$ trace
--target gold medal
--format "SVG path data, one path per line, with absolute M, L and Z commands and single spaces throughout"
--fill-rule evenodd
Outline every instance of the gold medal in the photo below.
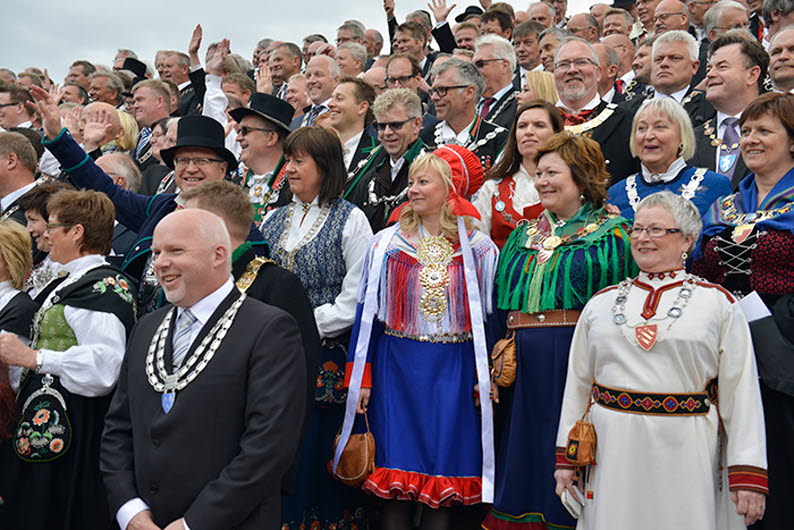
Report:
M 554 250 L 562 243 L 562 239 L 558 236 L 554 235 L 549 237 L 548 237 L 543 241 L 542 245 L 545 250 Z

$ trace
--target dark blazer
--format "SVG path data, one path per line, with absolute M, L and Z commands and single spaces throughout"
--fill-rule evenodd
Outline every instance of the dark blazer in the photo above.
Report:
M 496 159 L 503 149 L 510 130 L 482 119 L 473 137 L 466 147 L 479 157 L 484 170 L 487 174 L 492 166 L 496 163 Z M 441 146 L 436 144 L 435 134 L 437 129 L 443 126 L 443 122 L 438 122 L 436 125 L 423 128 L 420 133 L 420 138 L 428 148 L 429 150 L 433 150 Z
M 4 218 L 12 219 L 20 224 L 25 228 L 27 224 L 27 220 L 25 216 L 25 212 L 19 209 L 18 205 L 20 201 L 27 193 L 19 197 L 4 210 L 0 216 Z M 35 241 L 32 241 L 33 263 L 34 265 L 42 262 L 46 257 L 48 253 L 39 250 Z
M 456 42 L 449 23 L 445 23 L 431 30 L 432 35 L 439 47 L 439 51 L 447 53 L 452 53 L 456 47 Z
M 517 90 L 511 89 L 498 100 L 490 107 L 489 112 L 485 117 L 486 120 L 496 125 L 500 126 L 509 130 L 515 117 L 518 104 L 516 98 Z
M 716 172 L 716 153 L 717 147 L 712 144 L 711 134 L 705 134 L 705 129 L 712 124 L 712 119 L 696 127 L 694 131 L 696 143 L 695 155 L 686 162 L 691 166 L 706 168 Z M 740 151 L 734 172 L 731 181 L 733 189 L 737 189 L 739 182 L 752 172 L 746 166 L 741 155 Z
M 614 107 L 612 115 L 600 125 L 583 133 L 599 143 L 607 164 L 607 169 L 611 176 L 610 185 L 626 178 L 630 175 L 636 173 L 640 168 L 639 160 L 633 157 L 629 150 L 629 142 L 633 115 L 615 104 L 609 104 Z M 593 114 L 594 119 L 609 105 L 603 100 Z
M 348 172 L 353 172 L 362 160 L 366 159 L 375 147 L 379 144 L 377 134 L 373 135 L 370 127 L 366 127 L 363 131 L 348 168 Z
M 141 195 L 125 190 L 114 183 L 88 156 L 73 139 L 65 128 L 54 140 L 44 140 L 44 144 L 61 164 L 70 177 L 78 186 L 103 192 L 112 200 L 116 208 L 116 219 L 138 235 L 135 244 L 125 258 L 121 266 L 122 270 L 135 279 L 141 278 L 150 251 L 152 236 L 157 223 L 164 217 L 176 209 L 175 194 L 163 194 L 152 196 Z M 263 241 L 261 234 L 253 224 L 248 240 L 259 242 Z
M 180 91 L 180 103 L 176 115 L 181 116 L 200 114 L 200 110 L 206 90 L 205 79 L 205 73 L 203 69 L 199 69 L 194 72 L 189 72 L 190 84 Z
M 683 107 L 689 116 L 693 126 L 695 127 L 716 116 L 716 111 L 712 105 L 706 100 L 704 91 L 694 89 L 694 82 L 689 88 L 687 95 L 683 98 L 684 103 Z M 633 116 L 645 100 L 655 96 L 652 90 L 642 97 L 635 97 L 630 100 L 625 101 L 620 105 Z
M 160 528 L 183 516 L 193 530 L 216 529 L 279 529 L 281 524 L 280 494 L 282 480 L 297 452 L 306 403 L 306 369 L 299 331 L 294 319 L 286 312 L 248 297 L 242 304 L 226 336 L 206 368 L 184 389 L 177 392 L 173 407 L 167 415 L 161 408 L 161 394 L 154 391 L 147 380 L 145 360 L 153 334 L 171 307 L 164 308 L 142 318 L 133 330 L 122 367 L 118 386 L 107 415 L 100 451 L 100 466 L 107 491 L 111 512 L 115 514 L 125 502 L 139 496 L 151 509 L 154 521 Z M 234 289 L 220 305 L 193 342 L 188 357 L 240 293 Z M 165 347 L 166 370 L 171 369 L 173 319 Z
M 112 247 L 114 254 L 115 255 L 107 257 L 108 261 L 115 266 L 119 267 L 123 262 L 126 255 L 135 243 L 137 239 L 137 233 L 131 230 L 119 222 L 114 228 L 113 234 Z
M 0 330 L 7 332 L 14 333 L 22 337 L 31 338 L 32 332 L 32 325 L 34 316 L 39 307 L 39 305 L 31 299 L 27 293 L 21 292 L 12 297 L 4 307 L 0 308 Z

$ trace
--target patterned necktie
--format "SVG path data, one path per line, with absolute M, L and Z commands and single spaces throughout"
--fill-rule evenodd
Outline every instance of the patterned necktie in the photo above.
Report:
M 739 136 L 737 131 L 738 119 L 734 117 L 729 117 L 724 120 L 725 128 L 722 144 L 719 148 L 719 157 L 718 172 L 732 179 L 738 157 L 739 147 Z
M 136 158 L 140 158 L 141 155 L 150 138 L 152 130 L 149 128 L 144 128 L 140 131 L 139 140 L 136 149 Z
M 484 99 L 481 109 L 480 115 L 484 120 L 490 111 L 492 105 L 496 102 L 496 98 L 492 97 L 488 97 Z
M 308 116 L 308 119 L 304 125 L 307 126 L 312 126 L 318 116 L 322 113 L 325 108 L 325 105 L 316 105 L 312 107 L 312 108 Z
M 173 341 L 173 364 L 174 370 L 178 369 L 182 364 L 191 344 L 190 335 L 191 326 L 197 320 L 190 310 L 184 310 L 179 317 L 176 324 Z
M 594 109 L 583 110 L 578 113 L 568 113 L 565 109 L 561 107 L 557 107 L 557 108 L 564 120 L 564 125 L 569 126 L 578 125 L 587 122 Z

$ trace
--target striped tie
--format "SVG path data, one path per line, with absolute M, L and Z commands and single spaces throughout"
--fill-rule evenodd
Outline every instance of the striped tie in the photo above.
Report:
M 140 130 L 139 140 L 136 149 L 136 158 L 140 158 L 141 154 L 149 140 L 152 130 L 149 128 L 144 128 Z
M 177 321 L 176 327 L 173 340 L 173 363 L 174 370 L 180 367 L 191 345 L 190 332 L 192 324 L 198 319 L 187 309 L 182 312 Z

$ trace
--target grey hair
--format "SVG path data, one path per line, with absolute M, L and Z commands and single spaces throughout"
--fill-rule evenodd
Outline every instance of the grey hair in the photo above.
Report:
M 631 29 L 634 22 L 633 17 L 626 10 L 619 8 L 610 8 L 605 11 L 604 19 L 609 16 L 615 15 L 619 15 L 623 17 L 627 28 Z
M 566 29 L 553 26 L 546 29 L 541 33 L 539 37 L 539 41 L 543 39 L 545 36 L 550 34 L 554 36 L 558 41 L 562 41 L 568 38 L 574 37 L 572 33 Z
M 359 22 L 359 23 L 348 22 L 343 24 L 337 28 L 337 32 L 344 30 L 348 30 L 352 33 L 352 38 L 362 41 L 364 40 L 364 29 L 363 25 Z
M 273 40 L 272 38 L 263 38 L 257 42 L 256 48 L 259 49 L 265 49 L 265 50 L 272 44 Z
M 791 24 L 786 26 L 782 28 L 776 33 L 775 34 L 769 42 L 770 46 L 770 50 L 774 44 L 779 35 L 783 33 L 785 31 L 794 30 L 794 24 Z
M 337 49 L 337 54 L 339 50 L 345 49 L 349 50 L 352 56 L 356 60 L 361 61 L 361 67 L 363 71 L 366 62 L 367 56 L 367 51 L 364 45 L 354 42 L 347 42 L 340 45 Z
M 652 98 L 644 101 L 635 114 L 632 124 L 629 146 L 632 155 L 638 157 L 635 135 L 639 120 L 646 111 L 649 112 L 654 110 L 666 114 L 674 124 L 678 126 L 681 139 L 681 143 L 679 156 L 687 160 L 694 156 L 695 148 L 695 140 L 694 133 L 690 118 L 686 111 L 676 102 L 671 98 Z
M 728 9 L 739 9 L 746 12 L 746 8 L 739 2 L 732 0 L 720 0 L 709 9 L 705 14 L 703 20 L 703 26 L 706 33 L 715 28 L 719 25 L 719 20 Z
M 512 44 L 506 39 L 500 36 L 493 34 L 487 34 L 478 38 L 475 43 L 475 48 L 478 49 L 484 45 L 492 46 L 493 48 L 495 58 L 508 61 L 509 68 L 511 72 L 515 70 L 516 64 L 516 55 Z
M 443 73 L 449 70 L 455 70 L 457 75 L 458 83 L 463 84 L 475 86 L 475 92 L 474 97 L 475 101 L 479 101 L 485 88 L 484 78 L 477 68 L 473 63 L 453 57 L 445 61 L 431 70 L 431 74 L 434 79 Z
M 432 29 L 432 21 L 428 12 L 423 10 L 416 10 L 409 13 L 406 17 L 406 21 L 414 20 L 419 23 L 423 26 L 428 29 Z
M 89 76 L 89 81 L 99 77 L 104 77 L 108 79 L 108 89 L 117 91 L 117 102 L 121 101 L 122 96 L 124 92 L 124 86 L 121 80 L 118 76 L 113 73 L 107 72 L 95 72 Z
M 764 19 L 771 22 L 771 15 L 773 11 L 778 11 L 782 16 L 794 11 L 794 0 L 764 0 L 762 8 L 762 15 Z
M 591 54 L 591 58 L 596 66 L 601 66 L 599 58 L 597 53 L 593 47 L 592 43 L 582 38 L 574 36 L 570 36 L 561 40 L 555 53 L 554 60 L 556 65 L 558 55 L 564 46 L 570 43 L 575 42 L 579 42 L 585 44 L 588 48 Z
M 373 41 L 377 44 L 381 44 L 381 46 L 384 42 L 383 36 L 378 30 L 374 29 L 369 29 L 366 31 L 372 31 L 373 33 Z
M 697 42 L 694 37 L 685 31 L 679 30 L 671 30 L 673 31 L 666 32 L 655 39 L 652 49 L 652 57 L 655 57 L 659 45 L 665 43 L 685 42 L 687 45 L 691 61 L 699 60 L 699 47 Z
M 410 119 L 422 117 L 422 104 L 417 94 L 413 90 L 402 88 L 394 88 L 384 92 L 375 99 L 373 106 L 373 113 L 377 116 L 387 112 L 395 106 L 401 106 Z
M 121 55 L 126 58 L 133 58 L 138 59 L 138 58 L 137 54 L 133 51 L 129 49 L 118 49 L 117 51 L 117 55 Z
M 540 1 L 538 2 L 534 2 L 529 5 L 527 11 L 528 13 L 532 10 L 534 6 L 542 4 L 547 6 L 550 10 L 550 12 L 553 19 L 556 15 L 556 10 L 554 6 L 550 3 L 545 1 Z M 551 26 L 554 27 L 556 26 Z
M 689 249 L 691 251 L 698 239 L 702 228 L 702 221 L 701 216 L 696 206 L 688 199 L 668 191 L 661 191 L 650 195 L 644 198 L 638 205 L 636 209 L 635 216 L 641 209 L 657 206 L 664 208 L 673 218 L 674 222 L 681 231 L 682 236 L 685 238 L 689 236 L 693 236 L 693 241 Z
M 137 193 L 140 188 L 142 177 L 141 173 L 136 164 L 127 154 L 119 153 L 109 153 L 99 158 L 108 164 L 109 172 L 117 174 L 125 179 L 125 184 L 124 189 Z
M 0 68 L 0 72 L 7 74 L 10 78 L 16 81 L 17 80 L 17 76 L 14 71 L 11 70 L 7 68 Z

